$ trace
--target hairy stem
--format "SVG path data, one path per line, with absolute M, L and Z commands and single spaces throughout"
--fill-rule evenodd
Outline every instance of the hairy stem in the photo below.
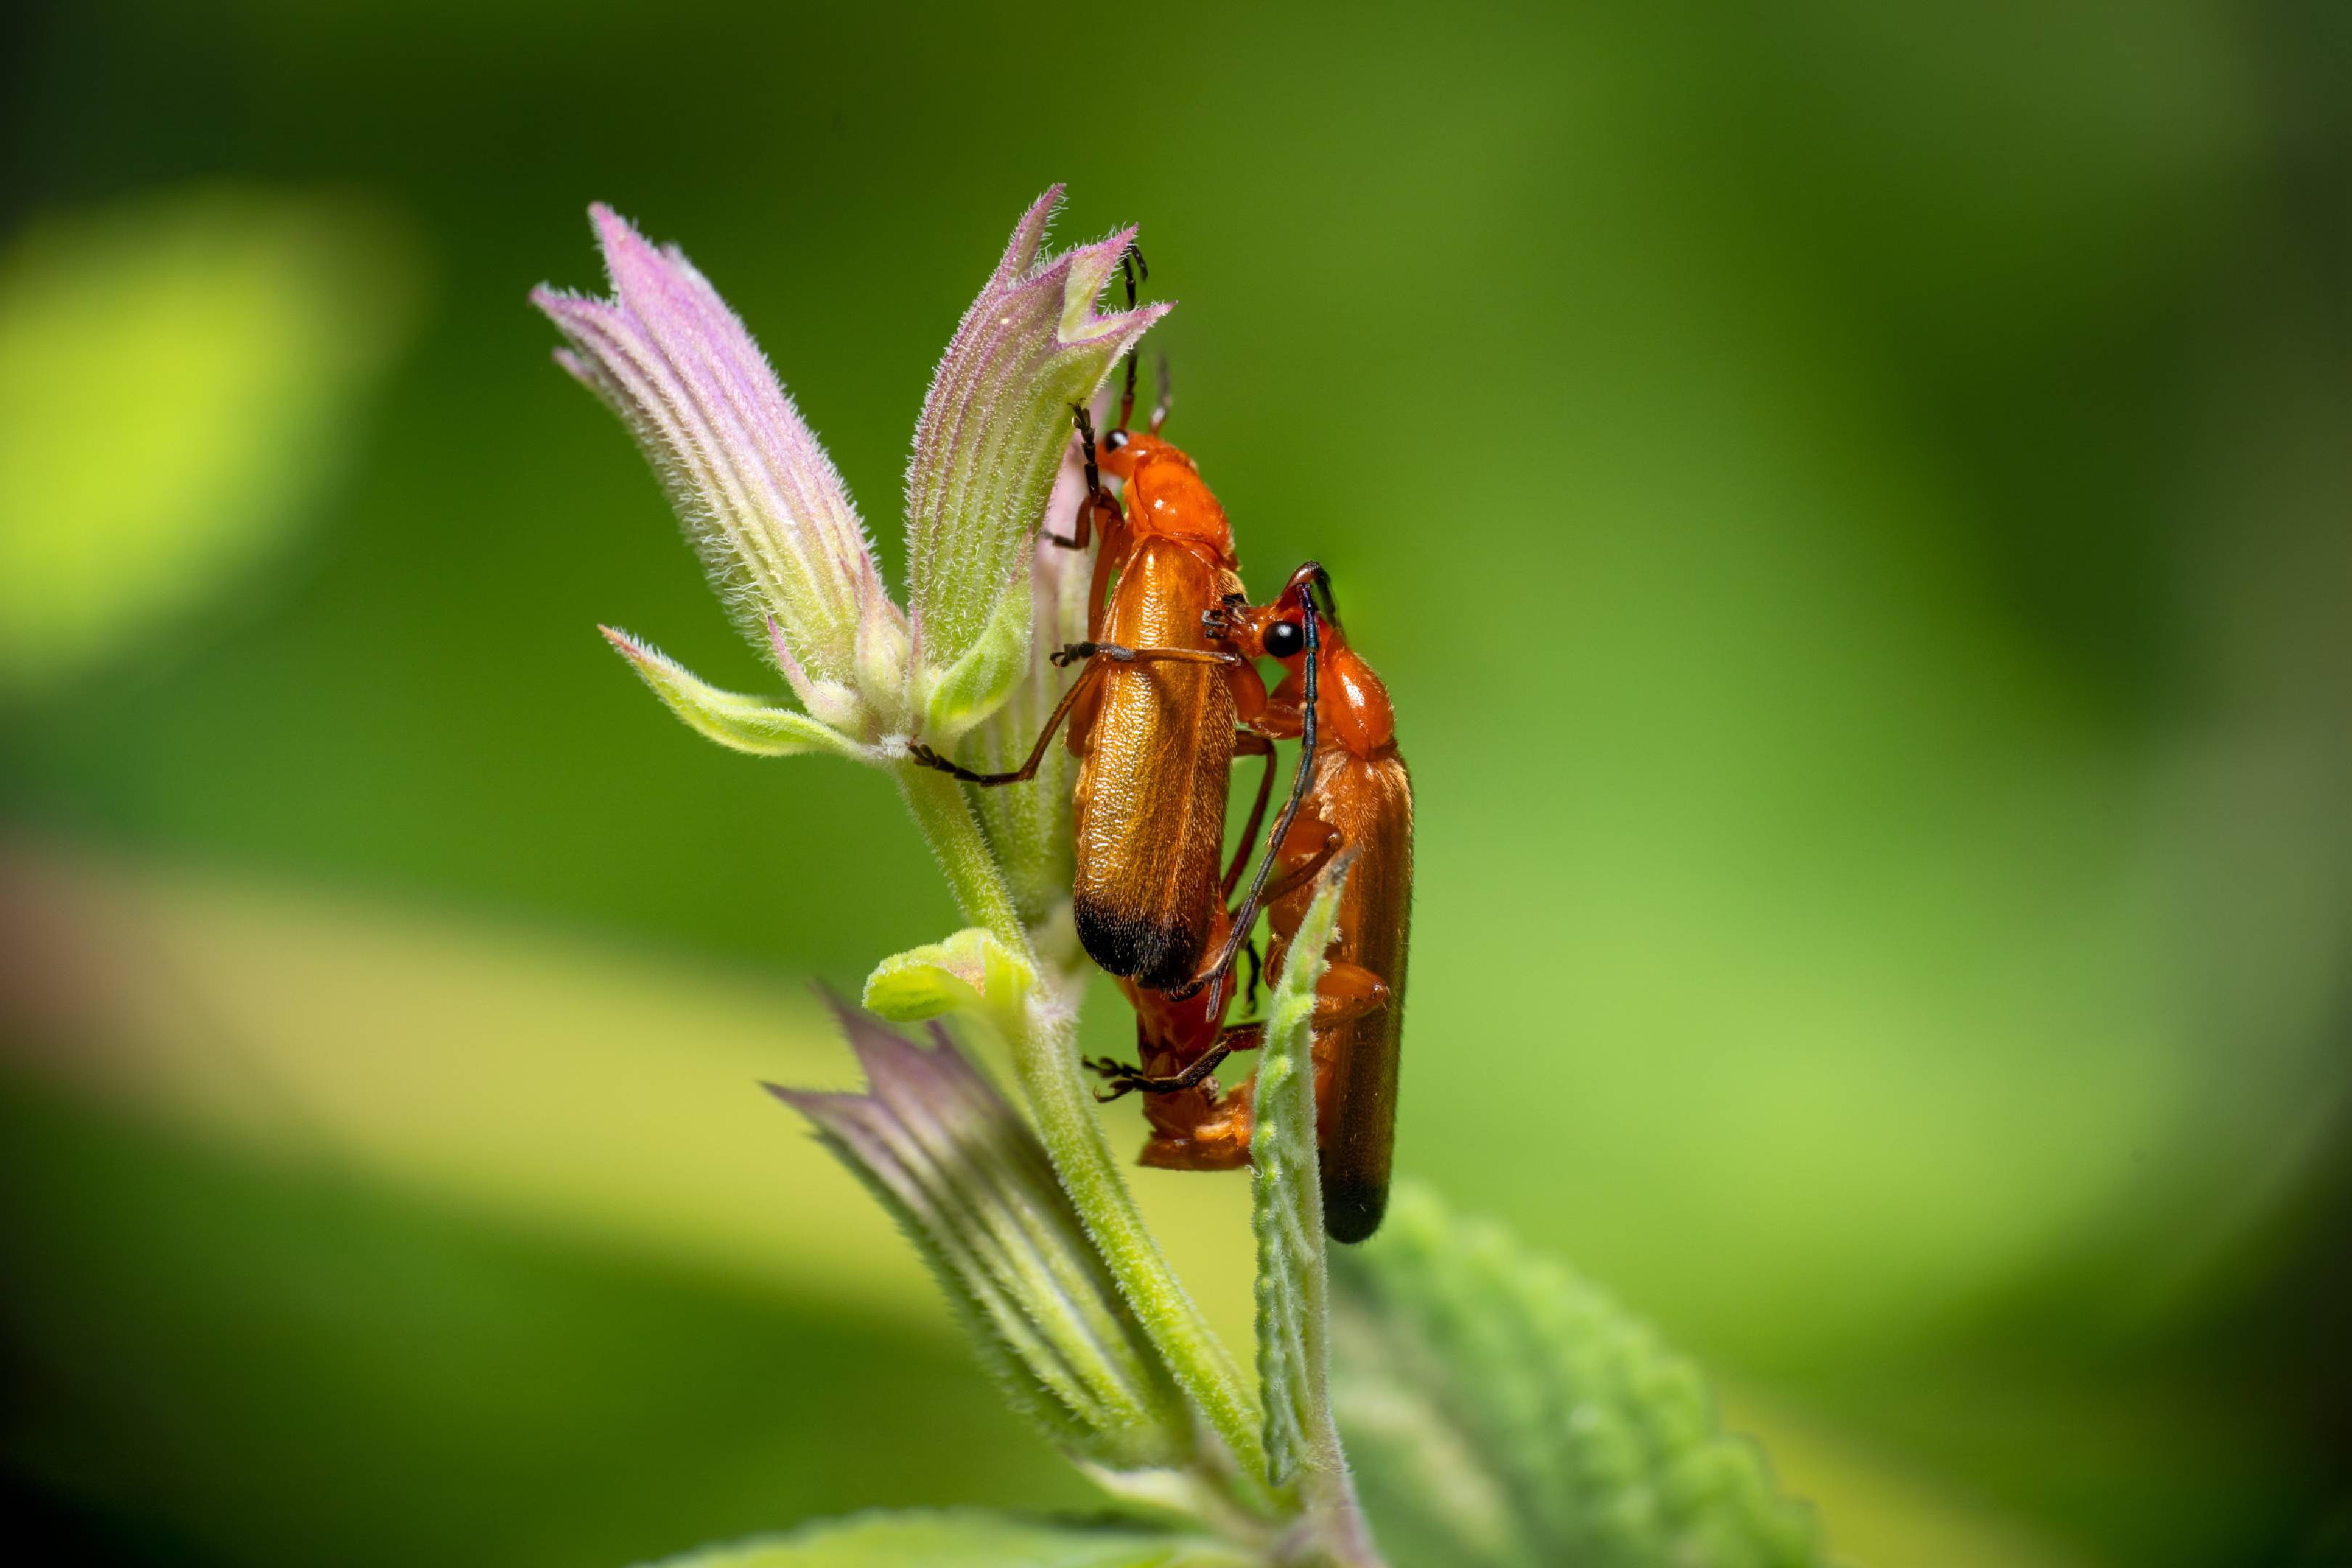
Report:
M 1040 963 L 1041 987 L 1011 1033 L 1014 1070 L 1057 1174 L 1143 1327 L 1184 1390 L 1230 1451 L 1239 1491 L 1260 1508 L 1268 1500 L 1257 1479 L 1266 1469 L 1256 1401 L 1146 1226 L 1095 1115 L 1095 1104 L 1080 1073 L 1076 1038 L 1076 983 L 1057 983 Z M 1035 963 L 1036 954 L 960 785 L 942 773 L 909 763 L 897 769 L 901 792 L 947 878 L 963 915 Z
M 1029 1027 L 1013 1043 L 1015 1071 L 1057 1173 L 1139 1318 L 1179 1382 L 1224 1442 L 1252 1492 L 1265 1468 L 1258 1407 L 1234 1363 L 1218 1342 L 1148 1229 L 1096 1118 L 1094 1102 L 1078 1069 L 1076 1007 L 1041 997 L 1029 1009 Z
M 1013 952 L 1035 958 L 1007 886 L 966 803 L 961 785 L 944 773 L 907 762 L 895 770 L 901 794 L 948 881 L 951 894 L 965 920 L 988 931 Z
M 1335 1433 L 1330 1439 L 1328 1461 L 1301 1474 L 1300 1495 L 1317 1525 L 1320 1547 L 1329 1560 L 1344 1568 L 1387 1568 L 1371 1537 Z
M 1334 1564 L 1338 1568 L 1382 1568 L 1359 1505 L 1333 1414 L 1329 1384 L 1329 1280 L 1328 1243 L 1319 1176 L 1313 1051 L 1315 1008 L 1344 885 L 1355 857 L 1351 849 L 1323 873 L 1312 903 L 1297 927 L 1268 1005 L 1256 1080 L 1253 1163 L 1254 1227 L 1258 1237 L 1257 1331 L 1262 1393 L 1269 1415 L 1267 1445 L 1276 1478 L 1291 1478 L 1309 1518 L 1280 1561 Z

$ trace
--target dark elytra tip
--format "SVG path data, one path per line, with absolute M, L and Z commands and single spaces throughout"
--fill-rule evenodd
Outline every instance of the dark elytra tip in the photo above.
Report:
M 1366 1240 L 1377 1231 L 1384 1216 L 1389 1190 L 1385 1184 L 1345 1182 L 1327 1184 L 1324 1193 L 1325 1230 L 1332 1240 L 1344 1244 L 1356 1244 Z
M 1109 974 L 1133 977 L 1148 988 L 1169 991 L 1192 980 L 1206 948 L 1205 934 L 1185 921 L 1142 920 L 1106 910 L 1091 900 L 1081 900 L 1073 913 L 1081 942 L 1090 958 Z

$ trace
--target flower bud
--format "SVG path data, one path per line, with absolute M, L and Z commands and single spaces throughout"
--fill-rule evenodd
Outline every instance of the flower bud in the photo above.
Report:
M 611 405 L 635 434 L 728 605 L 756 646 L 772 649 L 780 668 L 812 714 L 862 742 L 877 738 L 882 706 L 896 706 L 905 668 L 885 668 L 880 657 L 892 644 L 885 626 L 905 641 L 904 616 L 887 595 L 862 524 L 836 470 L 744 327 L 712 287 L 676 247 L 657 248 L 602 205 L 592 208 L 614 294 L 601 300 L 541 288 L 531 297 L 570 341 L 557 361 Z M 869 677 L 886 697 L 880 704 L 866 700 Z M 878 656 L 860 660 L 861 640 Z
M 1185 1464 L 1193 1452 L 1192 1426 L 1172 1380 L 1129 1308 L 1030 1127 L 934 1026 L 932 1047 L 926 1050 L 838 1005 L 836 1008 L 868 1082 L 864 1094 L 770 1089 L 810 1118 L 822 1139 L 914 1237 L 979 1347 L 984 1362 L 1015 1405 L 1073 1458 L 1112 1472 L 1152 1471 Z
M 1132 228 L 1041 261 L 1040 249 L 1062 190 L 1056 185 L 1038 200 L 1018 224 L 996 271 L 963 318 L 927 395 L 907 477 L 915 694 L 920 732 L 933 744 L 943 744 L 993 712 L 1029 668 L 1031 559 L 1038 521 L 1068 441 L 1073 406 L 1091 400 L 1115 363 L 1171 306 L 1163 303 L 1098 315 L 1093 306 L 1135 237 Z

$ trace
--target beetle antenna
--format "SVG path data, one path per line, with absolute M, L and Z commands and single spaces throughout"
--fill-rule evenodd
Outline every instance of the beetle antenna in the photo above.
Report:
M 1302 573 L 1311 571 L 1313 588 L 1319 593 L 1321 605 L 1328 613 L 1327 617 L 1336 628 L 1342 624 L 1328 573 L 1318 563 L 1310 563 L 1307 567 L 1302 569 Z
M 1138 245 L 1130 241 L 1119 257 L 1119 266 L 1124 280 L 1127 307 L 1131 312 L 1138 304 L 1139 285 L 1149 280 L 1149 267 Z M 1137 395 L 1138 367 L 1135 349 L 1130 348 L 1127 356 L 1118 428 L 1124 430 L 1129 427 Z

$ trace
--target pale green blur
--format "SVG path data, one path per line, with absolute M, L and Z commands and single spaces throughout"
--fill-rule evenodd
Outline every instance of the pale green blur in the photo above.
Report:
M 323 471 L 351 436 L 355 401 L 391 348 L 407 336 L 418 282 L 408 234 L 354 201 L 196 186 L 42 218 L 15 237 L 0 260 L 0 680 L 22 689 L 89 666 L 119 644 L 158 638 L 178 629 L 173 618 L 258 563 L 315 500 Z

